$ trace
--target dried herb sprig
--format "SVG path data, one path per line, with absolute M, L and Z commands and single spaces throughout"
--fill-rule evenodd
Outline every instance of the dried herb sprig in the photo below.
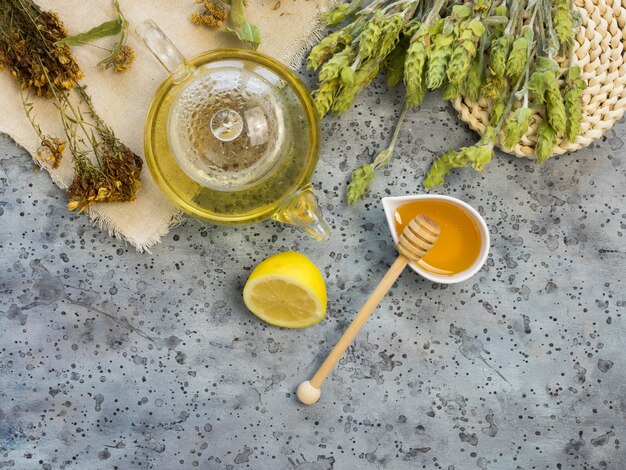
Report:
M 484 99 L 490 101 L 490 126 L 477 145 L 446 153 L 433 165 L 425 181 L 427 187 L 442 183 L 445 175 L 453 168 L 468 166 L 480 169 L 491 158 L 496 142 L 506 148 L 514 147 L 527 133 L 536 110 L 545 118 L 539 129 L 541 142 L 537 146 L 537 161 L 541 162 L 548 158 L 559 135 L 574 141 L 581 129 L 582 111 L 581 97 L 587 83 L 575 69 L 570 72 L 554 60 L 558 52 L 567 59 L 579 21 L 571 0 L 476 0 L 465 2 L 454 0 L 374 0 L 365 6 L 356 0 L 338 6 L 325 16 L 330 24 L 344 24 L 313 48 L 307 61 L 308 68 L 319 69 L 319 88 L 313 92 L 320 117 L 329 112 L 343 113 L 381 69 L 385 69 L 389 86 L 396 86 L 402 78 L 406 88 L 406 106 L 419 106 L 427 89 L 442 88 L 444 99 L 453 100 L 461 94 L 473 101 Z M 348 200 L 352 202 L 361 198 L 375 175 L 373 164 L 363 166 L 354 172 L 348 191 Z M 381 154 L 388 160 L 391 156 L 386 149 Z
M 246 10 L 247 0 L 195 0 L 195 3 L 202 5 L 201 11 L 194 12 L 191 16 L 191 20 L 194 24 L 206 26 L 212 29 L 222 29 L 236 35 L 238 39 L 248 44 L 255 49 L 261 44 L 261 34 L 260 29 L 256 25 L 249 23 L 246 19 Z
M 113 131 L 99 116 L 95 110 L 91 99 L 84 86 L 78 85 L 77 90 L 81 104 L 87 112 L 83 113 L 79 110 L 77 114 L 86 121 L 85 114 L 90 118 L 92 127 L 97 135 L 91 134 L 89 142 L 100 165 L 96 172 L 92 170 L 84 174 L 78 172 L 68 192 L 70 199 L 68 210 L 78 209 L 79 213 L 85 210 L 94 202 L 120 202 L 131 201 L 135 199 L 141 186 L 140 177 L 143 161 L 116 137 Z
M 583 114 L 582 103 L 582 94 L 587 86 L 586 82 L 581 78 L 581 68 L 574 66 L 568 69 L 565 81 L 565 89 L 563 95 L 564 102 L 567 113 L 567 139 L 573 142 L 580 133 Z
M 118 38 L 106 57 L 99 62 L 98 66 L 104 69 L 112 68 L 116 72 L 121 72 L 127 69 L 134 60 L 136 55 L 133 49 L 126 44 L 128 32 L 128 27 L 129 23 L 122 13 L 118 0 L 111 0 L 116 11 L 116 18 L 105 22 L 87 31 L 73 35 L 57 41 L 56 46 L 78 46 L 87 44 L 109 36 L 118 36 Z
M 202 10 L 192 13 L 191 20 L 195 25 L 203 25 L 215 29 L 222 28 L 228 17 L 228 8 L 224 3 L 218 0 L 196 0 L 197 3 L 202 5 Z
M 353 171 L 350 182 L 347 189 L 347 196 L 348 204 L 352 205 L 364 197 L 372 181 L 375 177 L 375 170 L 386 165 L 391 161 L 400 131 L 402 123 L 404 122 L 407 112 L 410 108 L 409 104 L 405 103 L 397 122 L 391 139 L 389 145 L 384 149 L 378 153 L 372 164 L 366 164 L 359 168 Z
M 82 75 L 69 49 L 62 43 L 54 45 L 66 37 L 65 29 L 55 14 L 43 11 L 31 0 L 7 0 L 6 8 L 0 12 L 0 64 L 9 69 L 19 85 L 26 114 L 41 142 L 37 154 L 41 162 L 54 168 L 59 165 L 66 146 L 71 154 L 76 175 L 68 191 L 68 209 L 83 212 L 96 202 L 118 202 L 134 200 L 139 190 L 142 160 L 120 141 L 95 111 L 92 101 L 85 88 L 77 82 Z M 35 118 L 30 93 L 49 98 L 58 110 L 66 141 L 44 133 Z M 16 63 L 16 51 L 25 53 Z
M 485 166 L 490 162 L 494 152 L 496 130 L 492 127 L 487 127 L 478 143 L 472 146 L 464 147 L 458 150 L 453 150 L 446 153 L 437 158 L 431 167 L 423 183 L 425 188 L 428 189 L 441 185 L 445 182 L 445 178 L 453 169 L 470 166 L 476 170 L 482 172 Z
M 37 96 L 52 98 L 52 87 L 62 90 L 69 90 L 83 77 L 83 73 L 67 46 L 55 46 L 56 43 L 66 37 L 67 31 L 55 12 L 43 11 L 31 0 L 5 0 L 0 12 L 0 65 L 7 68 L 22 89 L 30 88 Z M 49 80 L 46 80 L 44 72 L 48 74 Z

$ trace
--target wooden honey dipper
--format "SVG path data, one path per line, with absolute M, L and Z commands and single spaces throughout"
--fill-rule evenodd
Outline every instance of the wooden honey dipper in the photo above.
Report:
M 415 262 L 427 254 L 439 237 L 440 229 L 436 222 L 423 215 L 418 215 L 405 227 L 398 241 L 397 248 L 400 254 L 355 317 L 352 322 L 321 365 L 311 380 L 304 381 L 297 387 L 297 397 L 303 404 L 312 405 L 319 400 L 321 393 L 321 386 L 334 367 L 356 336 L 366 321 L 373 312 L 410 261 Z

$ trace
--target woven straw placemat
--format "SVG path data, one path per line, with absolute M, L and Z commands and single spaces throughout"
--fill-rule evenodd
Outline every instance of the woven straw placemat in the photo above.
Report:
M 588 87 L 583 94 L 583 117 L 580 134 L 574 142 L 559 137 L 552 153 L 556 155 L 586 147 L 598 139 L 622 117 L 626 108 L 626 64 L 624 46 L 626 35 L 626 0 L 575 0 L 582 17 L 582 24 L 575 39 L 573 64 L 581 67 L 582 77 L 588 82 Z M 465 122 L 474 130 L 482 134 L 489 122 L 490 109 L 491 103 L 483 98 L 476 102 L 470 102 L 460 96 L 452 104 L 458 112 L 461 120 Z M 529 131 L 514 148 L 503 150 L 521 157 L 534 158 L 537 125 L 540 118 L 536 111 Z

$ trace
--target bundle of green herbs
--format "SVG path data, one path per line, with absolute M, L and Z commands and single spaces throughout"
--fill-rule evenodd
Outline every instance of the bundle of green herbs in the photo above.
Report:
M 579 135 L 583 111 L 581 99 L 587 84 L 581 77 L 581 70 L 571 64 L 575 33 L 581 22 L 571 0 L 480 0 L 464 2 L 453 0 L 373 0 L 364 7 L 363 0 L 353 0 L 339 5 L 323 16 L 329 25 L 343 25 L 313 47 L 307 61 L 307 67 L 318 70 L 319 86 L 313 93 L 317 110 L 321 118 L 329 112 L 339 114 L 347 110 L 358 95 L 380 72 L 385 71 L 387 84 L 392 87 L 403 81 L 406 89 L 405 104 L 388 147 L 381 151 L 373 162 L 354 171 L 347 192 L 349 204 L 353 204 L 365 195 L 377 169 L 391 161 L 402 122 L 408 109 L 419 106 L 428 90 L 441 89 L 444 99 L 455 100 L 460 94 L 473 102 L 483 97 L 490 102 L 490 123 L 477 144 L 442 154 L 432 165 L 423 183 L 427 190 L 442 184 L 452 169 L 469 166 L 480 171 L 491 161 L 497 141 L 506 148 L 513 148 L 528 131 L 536 110 L 541 118 L 537 128 L 536 161 L 541 164 L 549 157 L 559 135 L 572 141 Z
M 7 68 L 18 84 L 26 113 L 41 142 L 37 153 L 42 164 L 57 168 L 67 146 L 71 155 L 76 175 L 68 190 L 68 209 L 83 212 L 96 202 L 120 202 L 134 200 L 140 187 L 142 160 L 118 139 L 110 128 L 98 115 L 86 90 L 79 82 L 84 75 L 64 41 L 67 37 L 67 31 L 56 14 L 50 11 L 43 11 L 31 0 L 5 0 L 0 12 L 0 69 Z M 31 94 L 50 99 L 58 111 L 65 135 L 65 140 L 43 132 L 35 117 Z

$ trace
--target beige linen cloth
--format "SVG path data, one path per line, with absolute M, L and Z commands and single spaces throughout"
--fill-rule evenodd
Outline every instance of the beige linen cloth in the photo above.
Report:
M 228 34 L 192 25 L 188 17 L 199 8 L 193 0 L 120 0 L 122 10 L 129 21 L 129 44 L 137 51 L 137 58 L 130 68 L 122 73 L 98 69 L 96 65 L 106 52 L 91 45 L 74 48 L 75 55 L 85 74 L 84 81 L 92 97 L 97 111 L 114 130 L 118 137 L 136 153 L 143 156 L 143 132 L 145 116 L 156 89 L 166 77 L 165 71 L 133 31 L 144 19 L 153 19 L 186 57 L 190 57 L 211 49 L 222 47 L 236 47 L 240 44 Z M 339 0 L 249 0 L 247 12 L 248 21 L 259 26 L 264 40 L 259 50 L 297 68 L 307 50 L 319 37 L 322 27 L 318 16 Z M 128 242 L 141 251 L 146 250 L 159 241 L 180 218 L 180 213 L 159 190 L 145 165 L 141 176 L 142 188 L 136 200 L 128 203 L 95 204 L 89 212 L 90 218 L 110 233 Z M 0 131 L 9 135 L 33 156 L 40 143 L 25 116 L 17 85 L 6 71 L 0 74 Z M 56 11 L 71 34 L 79 33 L 114 17 L 114 9 L 110 0 L 36 0 L 42 8 Z M 51 103 L 41 99 L 35 99 L 36 117 L 44 133 L 64 137 L 57 113 Z M 58 169 L 47 169 L 53 181 L 65 190 L 74 178 L 71 158 L 67 153 Z M 101 46 L 110 45 L 115 39 L 108 38 L 96 43 Z

